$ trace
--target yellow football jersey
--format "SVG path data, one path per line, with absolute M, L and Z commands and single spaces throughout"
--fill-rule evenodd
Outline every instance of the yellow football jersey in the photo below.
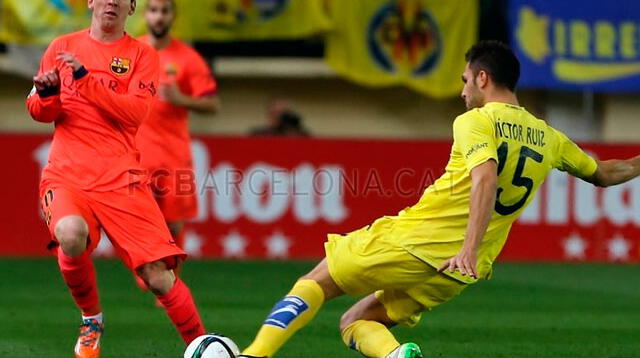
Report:
M 585 178 L 592 176 L 598 167 L 596 161 L 585 153 L 562 133 L 536 118 L 522 107 L 501 103 L 491 102 L 480 108 L 471 110 L 457 117 L 453 125 L 454 141 L 445 174 L 427 188 L 417 204 L 400 212 L 398 216 L 392 217 L 394 224 L 387 236 L 415 256 L 437 268 L 460 251 L 464 240 L 469 216 L 469 207 L 472 182 L 470 172 L 475 167 L 491 159 L 498 163 L 498 187 L 495 208 L 487 231 L 479 247 L 477 272 L 482 279 L 490 276 L 492 264 L 505 244 L 511 226 L 525 208 L 533 199 L 536 192 L 551 170 L 556 168 L 578 177 Z M 475 279 L 461 275 L 457 272 L 449 275 L 463 282 L 472 283 Z

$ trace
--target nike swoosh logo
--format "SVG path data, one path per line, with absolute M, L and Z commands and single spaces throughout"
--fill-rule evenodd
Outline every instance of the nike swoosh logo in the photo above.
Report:
M 609 64 L 590 62 L 585 62 L 563 59 L 557 59 L 553 64 L 553 71 L 558 79 L 568 82 L 580 84 L 609 81 L 620 79 L 633 75 L 640 74 L 640 62 L 617 64 Z

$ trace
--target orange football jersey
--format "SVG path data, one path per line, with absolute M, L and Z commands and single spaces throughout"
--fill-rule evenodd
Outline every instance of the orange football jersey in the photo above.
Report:
M 146 172 L 139 162 L 139 154 L 136 148 L 135 137 L 139 127 L 149 112 L 156 94 L 159 74 L 159 61 L 157 53 L 148 45 L 138 41 L 126 34 L 118 41 L 111 43 L 100 42 L 90 37 L 88 29 L 59 37 L 50 44 L 41 61 L 40 73 L 58 68 L 61 84 L 59 91 L 49 89 L 39 93 L 33 90 L 27 101 L 27 108 L 36 121 L 56 123 L 48 164 L 42 173 L 42 181 L 68 184 L 83 190 L 106 191 L 117 189 L 132 183 L 146 180 Z M 57 54 L 63 51 L 70 52 L 83 64 L 84 68 L 74 72 L 60 61 L 56 61 Z
M 141 152 L 142 164 L 147 168 L 152 170 L 161 168 L 171 170 L 179 168 L 191 168 L 191 161 L 190 138 L 188 127 L 188 108 L 176 106 L 164 101 L 158 96 L 147 120 L 142 125 L 137 137 L 138 147 Z M 169 82 L 175 82 L 182 93 L 192 97 L 201 97 L 215 95 L 217 91 L 217 85 L 209 67 L 204 60 L 196 51 L 186 44 L 173 38 L 167 47 L 158 51 L 160 59 L 160 87 Z M 148 36 L 144 36 L 139 39 L 144 42 L 148 42 Z

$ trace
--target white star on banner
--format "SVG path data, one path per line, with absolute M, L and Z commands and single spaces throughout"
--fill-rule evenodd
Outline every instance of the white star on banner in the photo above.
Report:
M 204 241 L 202 237 L 195 232 L 190 230 L 185 233 L 184 250 L 189 256 L 198 258 L 202 256 L 202 246 L 204 245 Z
M 577 234 L 574 233 L 563 241 L 564 250 L 565 252 L 565 257 L 572 259 L 585 259 L 586 256 L 585 251 L 588 245 L 588 243 L 581 237 Z
M 614 261 L 625 261 L 629 259 L 629 252 L 631 248 L 631 244 L 621 235 L 616 235 L 614 238 L 608 241 L 607 246 L 608 246 L 609 258 Z
M 248 243 L 247 239 L 234 230 L 229 233 L 228 235 L 222 238 L 223 254 L 224 257 L 234 257 L 238 258 L 246 256 L 245 250 Z
M 284 259 L 289 256 L 289 249 L 292 244 L 292 240 L 285 236 L 281 232 L 277 231 L 270 236 L 266 239 L 267 253 L 268 258 L 277 258 Z
M 105 232 L 101 230 L 100 237 L 100 241 L 98 245 L 94 251 L 93 251 L 92 255 L 96 257 L 112 257 L 115 252 L 112 244 L 108 238 Z

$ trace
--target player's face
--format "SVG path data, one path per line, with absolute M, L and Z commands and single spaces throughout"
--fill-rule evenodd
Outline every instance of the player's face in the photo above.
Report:
M 161 38 L 167 35 L 173 23 L 175 15 L 174 10 L 172 6 L 172 2 L 168 0 L 150 0 L 147 5 L 145 13 L 145 20 L 150 33 L 157 38 Z
M 88 0 L 88 8 L 93 11 L 92 21 L 97 21 L 102 29 L 124 29 L 125 23 L 128 16 L 132 15 L 135 12 L 136 0 Z
M 484 97 L 483 93 L 478 85 L 477 81 L 477 77 L 470 68 L 468 62 L 465 69 L 462 75 L 462 79 L 464 86 L 462 91 L 461 96 L 465 102 L 466 108 L 470 109 L 482 107 L 484 103 Z

